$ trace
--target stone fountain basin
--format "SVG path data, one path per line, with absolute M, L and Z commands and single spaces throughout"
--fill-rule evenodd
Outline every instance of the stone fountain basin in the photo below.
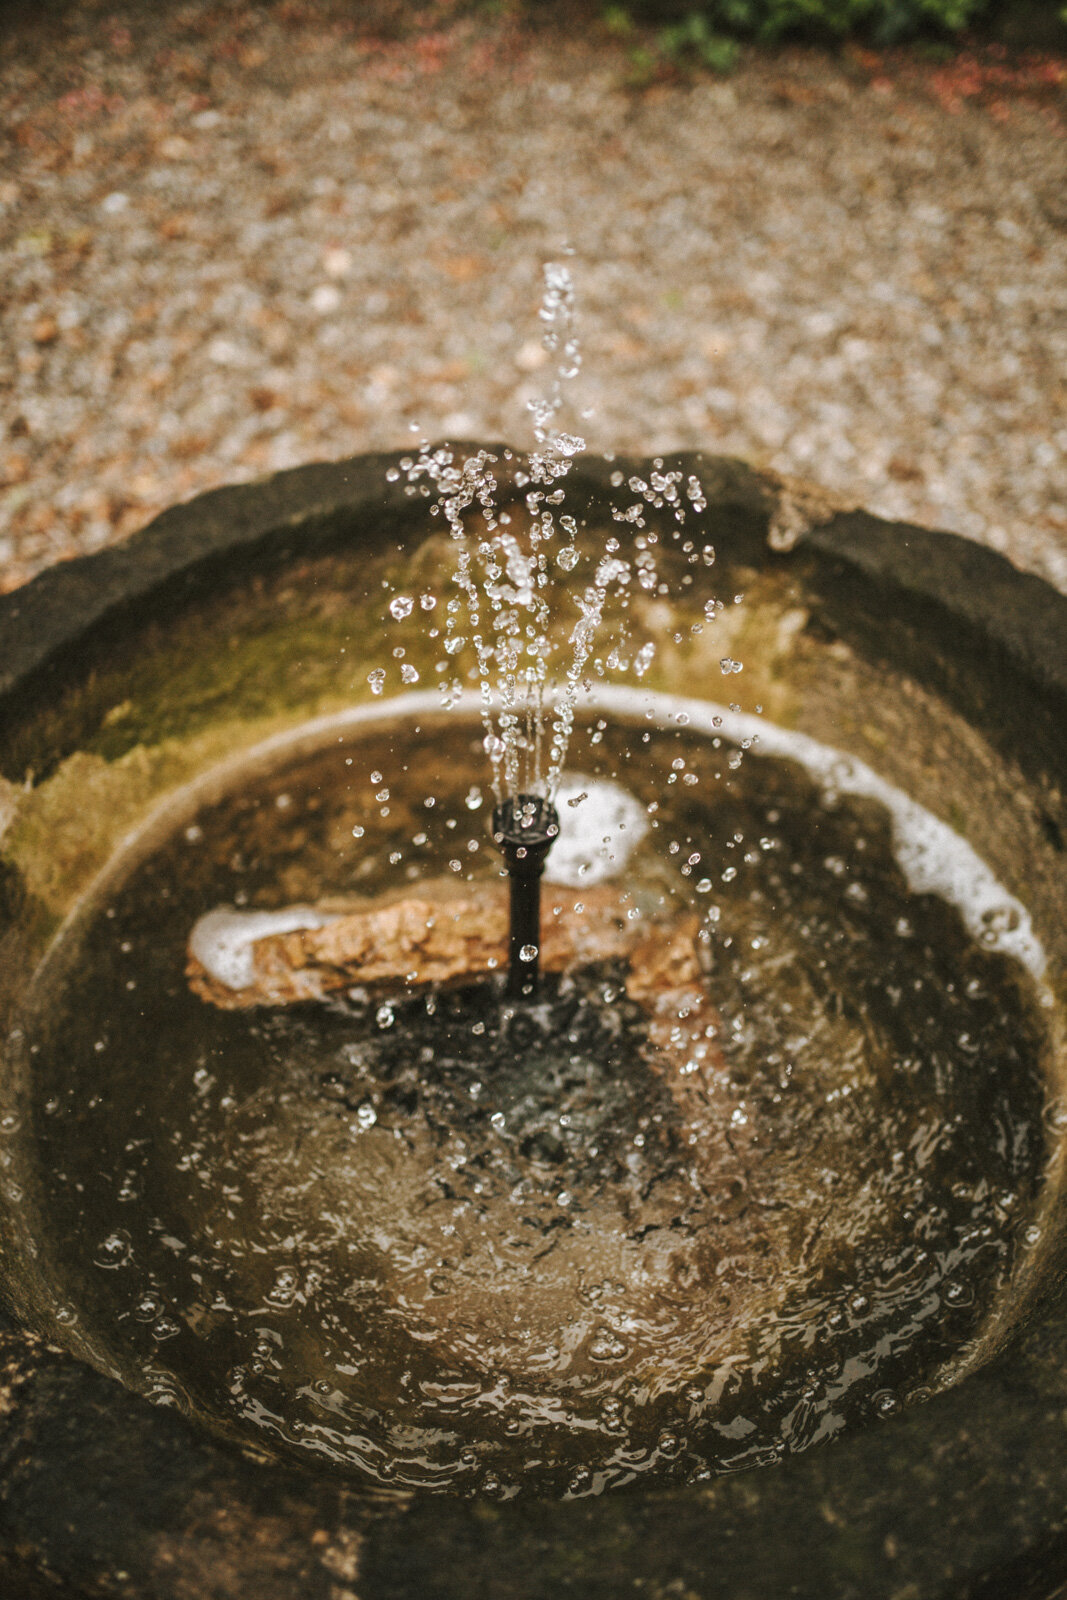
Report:
M 578 1502 L 487 1503 L 373 1492 L 267 1461 L 140 1400 L 91 1364 L 55 1318 L 55 1298 L 39 1265 L 47 1239 L 18 1178 L 22 1152 L 16 1132 L 0 1198 L 4 1319 L 0 1323 L 0 1583 L 5 1594 L 399 1600 L 403 1597 L 643 1596 L 921 1600 L 936 1597 L 1051 1597 L 1067 1577 L 1067 1336 L 1063 1151 L 1053 1150 L 1043 1204 L 1043 1241 L 984 1341 L 985 1365 L 933 1401 L 783 1465 L 682 1490 L 625 1492 Z M 425 571 L 437 558 L 422 500 L 385 477 L 398 458 L 375 454 L 208 494 L 166 513 L 125 545 L 52 570 L 0 602 L 0 1004 L 5 1039 L 48 944 L 124 841 L 161 825 L 179 797 L 232 759 L 369 698 L 365 667 L 385 650 L 379 621 L 383 579 Z M 1067 600 L 993 553 L 955 537 L 836 509 L 732 461 L 691 455 L 666 463 L 700 475 L 708 497 L 704 536 L 715 543 L 714 593 L 745 596 L 705 639 L 672 646 L 670 601 L 651 620 L 663 642 L 648 685 L 664 692 L 762 705 L 766 717 L 858 758 L 961 832 L 1029 911 L 1049 958 L 1048 982 L 1062 995 L 1067 977 Z M 647 462 L 584 460 L 568 482 L 568 502 L 606 516 L 612 473 L 647 475 Z M 0 1082 L 0 1116 L 17 1119 L 25 1087 L 9 1063 Z M 744 660 L 745 674 L 722 688 L 721 656 Z

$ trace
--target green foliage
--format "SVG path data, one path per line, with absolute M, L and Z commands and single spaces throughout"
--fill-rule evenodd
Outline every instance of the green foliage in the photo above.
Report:
M 604 24 L 608 31 L 620 36 L 632 35 L 635 30 L 635 24 L 629 12 L 624 5 L 613 4 L 605 8 L 602 19 Z
M 657 46 L 662 56 L 677 61 L 695 60 L 699 64 L 717 72 L 728 72 L 735 66 L 738 53 L 736 40 L 717 33 L 710 27 L 706 16 L 700 12 L 691 12 L 684 20 L 663 30 L 658 36 Z
M 605 15 L 606 24 L 616 33 L 633 32 L 637 24 L 666 24 L 657 35 L 653 47 L 641 46 L 639 51 L 655 61 L 698 64 L 723 72 L 734 64 L 737 37 L 770 42 L 786 37 L 838 38 L 853 34 L 883 45 L 921 33 L 958 33 L 987 9 L 988 0 L 705 0 L 695 9 L 691 0 L 638 0 L 629 8 L 615 3 Z
M 728 73 L 735 66 L 740 48 L 736 39 L 714 31 L 703 12 L 691 11 L 679 20 L 660 30 L 651 41 L 633 44 L 629 51 L 630 68 L 629 82 L 636 86 L 647 84 L 667 71 L 676 72 L 700 67 L 719 73 Z M 621 5 L 612 5 L 603 14 L 603 22 L 609 31 L 621 37 L 633 36 L 637 29 L 629 11 Z

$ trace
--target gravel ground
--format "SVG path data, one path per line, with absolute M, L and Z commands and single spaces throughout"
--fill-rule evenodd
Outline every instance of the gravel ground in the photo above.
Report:
M 592 26 L 573 38 L 481 11 L 381 12 L 349 4 L 126 6 L 8 7 L 0 32 L 0 419 L 0 587 L 13 587 L 45 565 L 123 537 L 177 498 L 298 463 L 411 443 L 412 432 L 530 442 L 526 402 L 543 381 L 537 319 L 541 264 L 569 240 L 582 314 L 584 370 L 574 389 L 590 446 L 652 452 L 696 446 L 734 453 L 817 482 L 881 513 L 953 529 L 988 542 L 1067 589 L 1067 71 L 1062 61 L 971 56 L 941 67 L 903 54 L 754 53 L 729 80 L 700 76 L 628 88 L 625 46 Z

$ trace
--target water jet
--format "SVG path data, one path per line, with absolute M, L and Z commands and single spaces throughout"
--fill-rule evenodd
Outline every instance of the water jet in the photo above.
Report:
M 387 457 L 303 470 L 178 507 L 124 547 L 51 572 L 3 602 L 3 1210 L 6 1382 L 0 1534 L 12 1586 L 56 1574 L 69 1592 L 179 1595 L 195 1574 L 203 1592 L 326 1595 L 339 1580 L 376 1596 L 663 1592 L 839 1595 L 1051 1594 L 1063 1578 L 1063 1095 L 1065 603 L 1059 595 L 963 540 L 849 514 L 810 518 L 788 550 L 770 544 L 783 487 L 735 463 L 689 457 L 664 465 L 703 483 L 718 595 L 745 597 L 707 623 L 700 536 L 659 553 L 678 579 L 667 596 L 645 591 L 662 647 L 638 690 L 596 681 L 575 725 L 576 792 L 614 784 L 637 805 L 616 845 L 568 846 L 569 801 L 544 872 L 546 917 L 590 903 L 617 943 L 584 977 L 553 968 L 545 937 L 541 998 L 504 1029 L 486 1006 L 492 975 L 443 991 L 429 1017 L 421 989 L 396 1003 L 330 961 L 342 919 L 464 898 L 489 961 L 508 954 L 496 860 L 464 878 L 448 866 L 484 835 L 478 708 L 366 689 L 366 668 L 395 647 L 381 596 L 429 592 L 446 555 Z M 236 1001 L 247 957 L 322 988 L 276 1010 L 206 1003 L 188 989 L 185 942 L 197 917 L 218 905 L 288 922 L 230 947 Z M 656 922 L 664 965 L 696 961 L 718 1015 L 726 1068 L 670 1041 L 680 1006 L 633 982 L 632 943 Z M 557 1240 L 523 1310 L 530 1337 L 508 1340 L 518 1275 L 479 1254 L 479 1231 L 507 1213 L 504 1179 L 523 1188 L 538 1245 Z M 343 1244 L 306 1233 L 349 1185 L 367 1214 L 328 1329 L 312 1269 Z M 610 525 L 614 473 L 650 479 L 648 462 L 582 461 L 570 483 L 590 527 Z M 389 1436 L 352 1424 L 353 1383 L 380 1397 L 394 1384 Z M 534 1361 L 554 1329 L 582 1332 L 559 1383 Z M 836 1179 L 817 1208 L 793 1174 L 816 1145 Z M 320 1383 L 345 1334 L 377 1372 Z M 446 1146 L 455 1167 L 437 1222 L 422 1185 Z M 399 1221 L 406 1253 L 384 1273 L 372 1236 Z M 576 1042 L 556 1061 L 540 1018 L 563 1017 Z M 764 1298 L 779 1266 L 804 1261 L 786 1302 Z M 400 1436 L 431 1408 L 439 1454 Z M 506 1499 L 518 1463 L 537 1454 L 528 1494 Z M 819 1016 L 826 1031 L 813 1055 L 795 1019 Z M 899 1171 L 925 1208 L 901 1221 Z M 571 1125 L 548 1117 L 544 1070 Z M 423 1044 L 454 1064 L 416 1071 Z M 407 638 L 405 663 L 434 672 Z M 574 1439 L 601 1439 L 591 1465 Z

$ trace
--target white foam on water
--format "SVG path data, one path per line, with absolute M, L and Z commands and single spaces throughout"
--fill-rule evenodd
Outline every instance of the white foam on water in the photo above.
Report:
M 250 987 L 254 981 L 254 945 L 257 940 L 273 935 L 323 927 L 337 919 L 306 906 L 292 906 L 276 911 L 242 911 L 223 905 L 201 916 L 193 927 L 189 943 L 190 952 L 216 981 L 235 991 Z
M 611 711 L 629 718 L 644 717 L 649 711 L 662 727 L 678 721 L 704 735 L 717 735 L 733 743 L 757 745 L 760 753 L 795 760 L 814 778 L 828 799 L 839 793 L 870 797 L 884 806 L 891 816 L 894 854 L 913 892 L 936 894 L 957 908 L 970 934 L 985 947 L 1011 955 L 1041 980 L 1048 960 L 1025 907 L 1001 883 L 968 842 L 945 823 L 861 762 L 796 731 L 784 729 L 753 714 L 735 712 L 711 702 L 616 686 L 594 688 L 583 703 L 593 710 Z
M 568 772 L 563 775 L 557 789 L 555 802 L 561 829 L 546 862 L 545 877 L 548 882 L 571 887 L 590 886 L 617 876 L 625 867 L 633 848 L 648 832 L 647 816 L 641 803 L 623 787 L 609 780 Z

